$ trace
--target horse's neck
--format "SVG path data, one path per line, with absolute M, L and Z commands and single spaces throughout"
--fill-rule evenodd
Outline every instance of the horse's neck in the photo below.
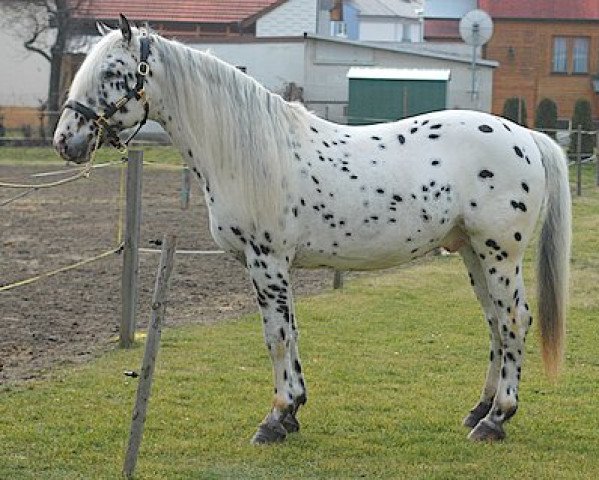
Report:
M 219 155 L 232 155 L 222 149 L 224 136 L 231 133 L 215 127 L 217 122 L 227 122 L 226 116 L 230 116 L 232 111 L 225 112 L 217 97 L 225 98 L 225 85 L 218 85 L 217 80 L 202 70 L 201 59 L 208 57 L 200 52 L 193 51 L 183 46 L 175 46 L 163 43 L 162 46 L 170 49 L 170 54 L 174 51 L 176 55 L 162 65 L 163 73 L 156 76 L 157 85 L 150 99 L 151 103 L 156 103 L 154 117 L 168 132 L 175 146 L 179 148 L 186 162 L 195 163 L 204 170 L 209 169 L 212 162 L 216 161 Z M 208 58 L 213 67 L 227 68 L 223 65 L 219 65 L 213 58 Z M 219 143 L 221 148 L 216 148 Z M 166 51 L 163 58 L 167 56 Z
M 216 195 L 226 196 L 227 202 L 245 210 L 246 218 L 269 217 L 274 221 L 281 217 L 280 206 L 285 173 L 291 160 L 288 145 L 294 110 L 277 97 L 269 93 L 249 78 L 237 72 L 233 68 L 205 54 L 172 44 L 164 43 L 162 55 L 162 70 L 153 76 L 155 84 L 150 102 L 156 104 L 154 116 L 165 128 L 187 163 L 197 168 Z

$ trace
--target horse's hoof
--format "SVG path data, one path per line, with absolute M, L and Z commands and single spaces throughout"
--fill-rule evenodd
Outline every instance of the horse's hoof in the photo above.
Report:
M 300 431 L 300 424 L 296 418 L 291 412 L 284 414 L 281 420 L 281 423 L 287 432 L 288 433 L 292 433 Z
M 471 441 L 487 441 L 491 442 L 496 441 L 500 441 L 504 439 L 506 435 L 502 426 L 491 421 L 487 419 L 482 419 L 470 433 L 468 437 Z
M 256 445 L 279 443 L 284 441 L 287 435 L 287 431 L 283 424 L 280 421 L 276 420 L 269 416 L 259 427 L 256 433 L 251 440 L 251 444 Z
M 471 429 L 475 428 L 482 419 L 487 415 L 491 408 L 492 404 L 493 403 L 479 402 L 469 413 L 463 420 L 463 425 Z

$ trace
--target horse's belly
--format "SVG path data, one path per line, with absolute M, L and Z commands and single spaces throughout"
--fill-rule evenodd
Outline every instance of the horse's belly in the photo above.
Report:
M 415 229 L 412 231 L 390 228 L 376 232 L 370 231 L 357 232 L 343 241 L 339 237 L 322 239 L 312 236 L 311 240 L 299 246 L 296 252 L 294 265 L 303 268 L 310 268 L 329 267 L 345 270 L 370 270 L 388 268 L 405 263 L 421 256 L 441 246 L 453 245 L 459 238 L 459 229 L 454 228 L 449 223 L 443 228 L 436 227 Z

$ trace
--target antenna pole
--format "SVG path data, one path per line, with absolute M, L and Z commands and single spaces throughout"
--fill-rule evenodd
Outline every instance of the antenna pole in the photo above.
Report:
M 471 66 L 472 70 L 471 100 L 473 102 L 477 99 L 476 82 L 476 50 L 481 40 L 480 35 L 480 25 L 475 22 L 472 26 L 472 38 L 474 39 L 472 47 L 472 62 Z
M 476 93 L 476 49 L 476 45 L 472 45 L 472 60 L 471 67 L 472 71 L 471 80 L 472 80 L 471 85 L 471 99 L 473 102 L 475 101 L 477 96 Z

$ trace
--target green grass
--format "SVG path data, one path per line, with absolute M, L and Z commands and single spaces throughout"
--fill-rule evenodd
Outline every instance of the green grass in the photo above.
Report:
M 4 146 L 0 148 L 0 165 L 12 165 L 16 164 L 25 165 L 56 164 L 62 165 L 65 163 L 51 147 L 8 147 Z M 182 165 L 181 155 L 172 147 L 168 146 L 148 146 L 138 147 L 132 146 L 132 149 L 143 149 L 144 153 L 144 161 L 150 164 L 173 165 Z M 120 159 L 120 154 L 115 148 L 104 148 L 99 150 L 96 159 L 97 163 L 103 163 L 109 161 L 114 161 Z
M 495 444 L 470 444 L 460 420 L 477 399 L 487 365 L 487 330 L 458 257 L 432 258 L 382 275 L 365 276 L 349 282 L 345 289 L 298 302 L 302 357 L 311 399 L 299 414 L 303 430 L 281 445 L 253 448 L 248 441 L 270 405 L 272 389 L 270 367 L 257 314 L 211 326 L 165 329 L 158 360 L 154 386 L 137 472 L 140 479 L 298 478 L 503 479 L 509 478 L 588 479 L 599 478 L 597 411 L 599 387 L 598 323 L 599 313 L 599 190 L 591 188 L 592 170 L 585 169 L 584 197 L 574 199 L 574 249 L 568 347 L 565 371 L 557 385 L 547 381 L 542 372 L 536 332 L 530 335 L 523 373 L 520 410 L 507 427 L 508 440 Z M 55 373 L 54 379 L 13 386 L 0 393 L 0 478 L 35 479 L 114 479 L 120 475 L 137 381 L 122 376 L 123 369 L 138 369 L 143 348 L 139 345 L 131 351 L 114 351 L 88 365 Z M 529 258 L 525 266 L 530 292 L 532 288 L 532 264 Z

